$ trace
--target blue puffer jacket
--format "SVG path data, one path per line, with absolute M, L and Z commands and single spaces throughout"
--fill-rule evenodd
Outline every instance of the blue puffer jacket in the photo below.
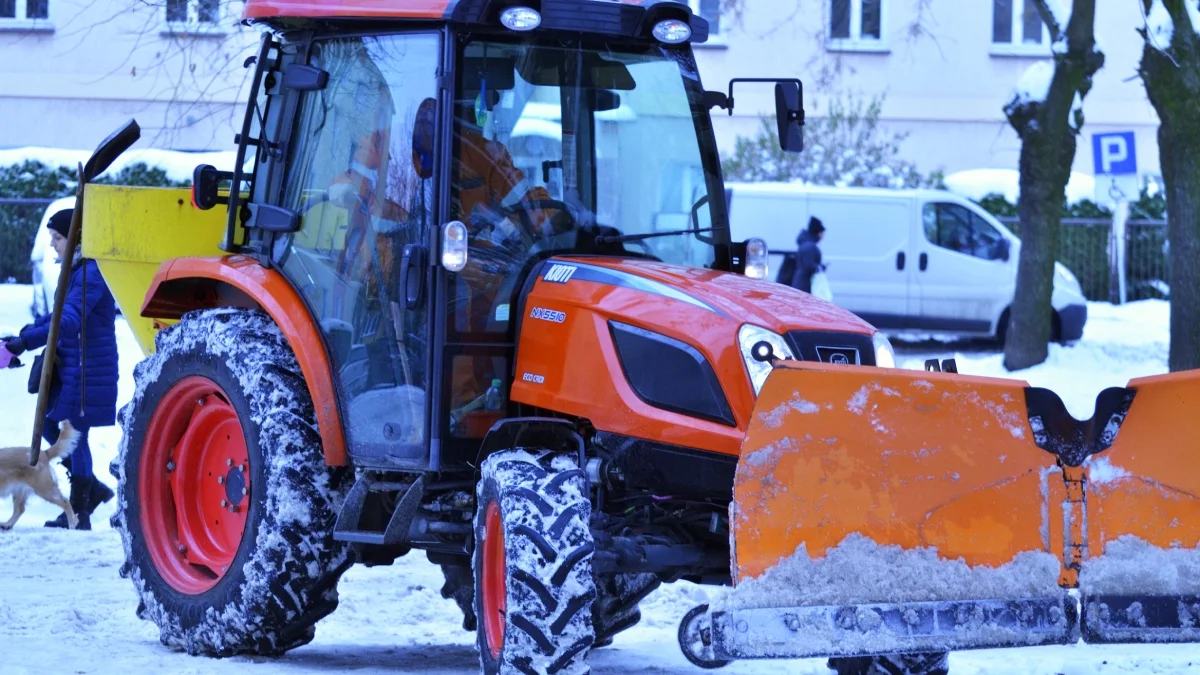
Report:
M 59 333 L 57 355 L 61 360 L 61 388 L 48 405 L 48 416 L 55 421 L 69 420 L 78 428 L 112 426 L 115 421 L 119 374 L 115 326 L 116 304 L 94 260 L 80 258 L 77 253 L 71 273 Z M 50 315 L 45 315 L 21 330 L 20 337 L 29 351 L 45 346 L 50 328 Z

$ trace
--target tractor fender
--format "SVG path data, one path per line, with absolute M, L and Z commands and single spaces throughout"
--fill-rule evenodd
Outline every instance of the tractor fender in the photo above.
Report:
M 521 448 L 533 448 L 578 455 L 581 467 L 586 466 L 585 453 L 585 443 L 575 424 L 567 419 L 544 417 L 520 417 L 501 420 L 492 426 L 485 437 L 480 452 L 480 462 L 489 455 L 505 450 Z
M 213 257 L 184 257 L 164 261 L 160 266 L 146 294 L 141 311 L 142 318 L 176 320 L 192 310 L 229 306 L 261 309 L 269 314 L 283 333 L 296 356 L 314 405 L 326 464 L 330 466 L 346 466 L 348 462 L 344 435 L 330 364 L 322 336 L 301 296 L 278 271 L 265 267 L 254 259 L 238 255 Z

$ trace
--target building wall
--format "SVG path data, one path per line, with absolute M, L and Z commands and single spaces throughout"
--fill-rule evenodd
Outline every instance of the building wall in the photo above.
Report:
M 1040 60 L 1050 61 L 1048 48 L 1039 56 L 1003 54 L 992 45 L 992 0 L 927 0 L 921 22 L 925 34 L 915 38 L 910 30 L 921 4 L 920 0 L 884 0 L 881 51 L 838 51 L 823 37 L 831 0 L 751 0 L 739 25 L 726 20 L 723 44 L 697 47 L 698 61 L 706 88 L 725 90 L 729 78 L 755 76 L 799 77 L 805 84 L 805 102 L 808 115 L 821 115 L 831 93 L 852 93 L 862 98 L 886 93 L 881 119 L 888 129 L 910 133 L 901 151 L 924 172 L 942 169 L 948 173 L 973 168 L 1017 168 L 1020 143 L 1003 115 L 1003 106 L 1026 68 Z M 1142 52 L 1142 39 L 1134 30 L 1143 23 L 1137 2 L 1098 1 L 1096 32 L 1107 59 L 1084 103 L 1085 125 L 1079 141 L 1074 170 L 1092 174 L 1091 133 L 1102 131 L 1135 130 L 1139 171 L 1158 174 L 1157 117 L 1135 72 Z M 737 85 L 735 115 L 716 110 L 715 123 L 722 152 L 731 151 L 736 137 L 757 132 L 757 114 L 773 112 L 773 89 L 768 85 Z M 823 87 L 822 73 L 835 73 Z
M 19 22 L 0 18 L 0 148 L 35 145 L 89 150 L 131 116 L 144 128 L 142 145 L 181 150 L 229 150 L 240 121 L 249 78 L 241 63 L 256 50 L 257 32 L 237 25 L 240 1 L 219 0 L 226 12 L 217 25 L 184 29 L 167 21 L 165 3 L 139 0 L 49 0 L 49 19 Z M 722 35 L 697 48 L 697 59 L 707 88 L 725 90 L 730 77 L 795 76 L 804 80 L 808 115 L 821 115 L 831 93 L 887 94 L 882 115 L 888 129 L 910 133 L 901 150 L 924 171 L 1016 167 L 1020 142 L 1003 117 L 1002 108 L 1023 71 L 1042 57 L 1000 55 L 992 47 L 992 0 L 883 0 L 881 51 L 841 51 L 823 37 L 832 0 L 749 0 L 740 21 L 722 16 Z M 1134 29 L 1143 22 L 1136 1 L 1099 0 L 1096 26 L 1107 61 L 1085 103 L 1086 124 L 1076 155 L 1075 170 L 1092 173 L 1091 132 L 1135 129 L 1140 170 L 1158 173 L 1157 118 L 1136 75 L 1142 41 Z M 759 113 L 774 110 L 770 85 L 739 85 L 734 116 L 713 110 L 721 150 L 730 152 L 737 136 L 757 133 Z M 910 29 L 920 9 L 923 35 L 914 38 Z M 190 0 L 193 15 L 200 0 Z
M 0 19 L 0 148 L 30 146 L 91 149 L 132 116 L 143 130 L 141 146 L 183 150 L 219 150 L 232 148 L 235 129 L 241 126 L 242 105 L 251 75 L 241 67 L 246 57 L 254 53 L 259 40 L 256 31 L 236 25 L 241 2 L 220 1 L 227 13 L 217 23 L 197 22 L 190 26 L 168 22 L 165 2 L 146 3 L 141 0 L 48 0 L 48 19 L 39 20 Z M 198 0 L 192 0 L 190 10 L 196 12 Z M 16 2 L 23 13 L 25 0 Z

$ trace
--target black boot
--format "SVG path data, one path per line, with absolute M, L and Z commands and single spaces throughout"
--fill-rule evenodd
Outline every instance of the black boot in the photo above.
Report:
M 114 497 L 114 492 L 97 478 L 93 477 L 93 480 L 89 494 L 90 501 L 89 508 L 89 516 L 94 513 L 95 509 L 100 505 L 109 501 Z
M 76 529 L 81 530 L 90 530 L 91 496 L 92 484 L 97 481 L 92 476 L 84 477 L 70 476 L 70 491 L 69 502 L 78 519 Z M 45 523 L 45 527 L 58 528 L 67 528 L 69 524 L 65 512 L 57 519 Z

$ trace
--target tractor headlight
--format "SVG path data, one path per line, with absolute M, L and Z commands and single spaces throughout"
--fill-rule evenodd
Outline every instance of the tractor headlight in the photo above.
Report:
M 880 332 L 876 332 L 872 337 L 875 355 L 875 363 L 877 367 L 892 368 L 896 368 L 896 362 L 895 351 L 889 340 Z
M 758 395 L 773 367 L 772 363 L 775 359 L 794 360 L 795 356 L 783 336 L 761 327 L 748 324 L 741 326 L 738 336 L 741 353 L 756 396 Z

